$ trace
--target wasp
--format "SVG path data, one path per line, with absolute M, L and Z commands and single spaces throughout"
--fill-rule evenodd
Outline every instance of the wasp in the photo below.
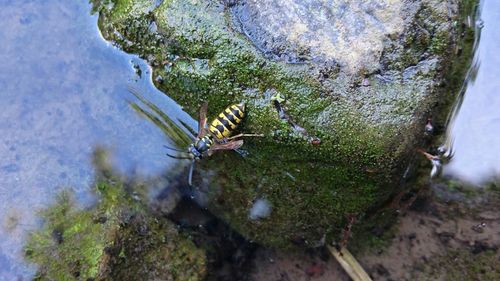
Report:
M 172 150 L 187 154 L 182 156 L 178 155 L 172 155 L 167 153 L 167 156 L 177 159 L 192 159 L 188 177 L 188 184 L 192 187 L 192 178 L 195 162 L 206 156 L 211 156 L 215 151 L 222 150 L 236 150 L 242 146 L 244 142 L 240 138 L 246 136 L 264 136 L 259 134 L 239 134 L 232 136 L 245 116 L 245 103 L 234 104 L 229 106 L 214 119 L 207 128 L 207 115 L 208 103 L 204 102 L 201 107 L 199 112 L 198 129 L 197 137 L 193 137 L 193 142 L 188 146 L 187 151 L 182 151 L 166 146 L 165 147 Z

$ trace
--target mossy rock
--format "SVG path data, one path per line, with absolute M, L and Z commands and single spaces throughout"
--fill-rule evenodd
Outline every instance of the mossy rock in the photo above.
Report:
M 61 193 L 56 203 L 41 212 L 44 223 L 43 228 L 32 233 L 25 248 L 27 259 L 38 265 L 38 270 L 34 280 L 203 280 L 206 274 L 206 257 L 204 251 L 196 247 L 190 239 L 179 233 L 173 223 L 163 218 L 158 218 L 148 212 L 145 206 L 125 191 L 132 188 L 125 185 L 116 177 L 110 177 L 110 170 L 101 172 L 101 177 L 97 178 L 95 187 L 98 203 L 93 207 L 82 209 L 77 207 L 70 192 Z
M 245 140 L 246 158 L 230 153 L 220 153 L 201 163 L 196 172 L 196 186 L 209 185 L 208 208 L 248 238 L 267 245 L 288 246 L 294 241 L 302 241 L 311 246 L 335 239 L 346 223 L 346 216 L 372 213 L 387 202 L 400 189 L 402 178 L 414 157 L 415 147 L 421 145 L 424 124 L 440 98 L 450 99 L 449 88 L 439 87 L 449 69 L 446 65 L 456 57 L 455 50 L 465 27 L 461 25 L 461 13 L 469 13 L 475 1 L 454 1 L 450 3 L 435 0 L 407 1 L 356 1 L 347 5 L 339 5 L 344 1 L 334 1 L 331 7 L 321 1 L 310 7 L 303 1 L 291 0 L 280 6 L 273 1 L 127 0 L 94 1 L 94 9 L 100 13 L 99 24 L 103 36 L 128 52 L 134 52 L 147 59 L 153 68 L 156 86 L 181 104 L 194 118 L 202 101 L 209 101 L 209 116 L 214 117 L 229 104 L 244 101 L 247 105 L 247 115 L 241 132 L 265 134 L 263 138 Z M 271 215 L 265 219 L 249 221 L 247 213 L 257 198 L 266 198 L 273 206 Z M 287 98 L 282 105 L 296 126 L 280 118 L 271 99 L 276 92 Z M 455 75 L 461 76 L 468 63 L 462 63 Z M 328 26 L 335 30 L 326 37 L 315 29 L 326 32 Z M 330 49 L 317 44 L 328 37 Z M 343 10 L 344 21 L 333 17 Z M 356 44 L 367 43 L 368 51 Z

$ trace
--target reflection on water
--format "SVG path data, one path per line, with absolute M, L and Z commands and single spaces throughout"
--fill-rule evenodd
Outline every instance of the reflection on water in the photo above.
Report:
M 137 112 L 145 116 L 148 120 L 152 122 L 163 131 L 166 137 L 170 138 L 177 147 L 186 147 L 193 141 L 189 134 L 193 134 L 191 132 L 187 132 L 166 114 L 159 108 L 155 104 L 144 98 L 141 92 L 134 88 L 129 87 L 129 91 L 140 101 L 138 102 L 131 102 L 131 107 Z M 189 127 L 184 129 L 190 129 Z
M 22 249 L 27 231 L 39 225 L 36 211 L 51 203 L 62 188 L 70 187 L 81 204 L 92 200 L 89 189 L 94 177 L 90 157 L 95 146 L 103 146 L 111 151 L 112 162 L 119 171 L 146 177 L 163 173 L 176 163 L 167 161 L 162 145 L 168 141 L 162 131 L 152 123 L 147 121 L 132 109 L 129 102 L 136 99 L 127 89 L 127 84 L 133 84 L 143 92 L 145 96 L 163 111 L 195 127 L 195 122 L 172 101 L 152 88 L 148 75 L 138 78 L 133 65 L 138 65 L 144 74 L 149 74 L 149 69 L 142 61 L 131 55 L 126 55 L 105 42 L 100 36 L 97 29 L 97 16 L 91 16 L 88 1 L 49 0 L 45 1 L 0 1 L 0 62 L 0 117 L 0 234 L 0 280 L 13 280 L 31 275 L 35 269 L 24 262 Z
M 500 39 L 500 29 L 497 22 L 500 18 L 500 1 L 484 1 L 481 6 L 481 20 L 475 22 L 482 28 L 469 80 L 464 90 L 464 95 L 458 106 L 450 124 L 448 137 L 449 141 L 453 140 L 453 157 L 449 164 L 444 167 L 444 174 L 454 176 L 470 182 L 478 184 L 489 179 L 493 176 L 500 174 L 500 96 L 499 92 L 500 86 Z

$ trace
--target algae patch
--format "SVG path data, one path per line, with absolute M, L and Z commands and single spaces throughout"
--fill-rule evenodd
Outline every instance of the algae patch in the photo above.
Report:
M 62 192 L 53 206 L 41 211 L 41 215 L 44 220 L 43 228 L 31 234 L 25 250 L 28 260 L 37 264 L 39 268 L 35 280 L 157 280 L 202 280 L 206 274 L 206 259 L 204 251 L 198 248 L 186 237 L 179 233 L 172 222 L 152 215 L 143 204 L 128 193 L 132 187 L 125 184 L 117 177 L 112 175 L 108 169 L 101 169 L 94 187 L 98 201 L 95 206 L 84 209 L 77 207 L 70 193 Z

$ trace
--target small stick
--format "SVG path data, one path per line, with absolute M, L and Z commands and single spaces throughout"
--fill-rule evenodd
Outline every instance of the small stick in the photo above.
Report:
M 347 215 L 348 223 L 343 231 L 343 235 L 342 239 L 340 243 L 340 248 L 345 248 L 349 239 L 351 234 L 351 230 L 356 218 L 355 215 L 351 214 Z
M 327 246 L 330 252 L 350 277 L 354 281 L 373 281 L 369 276 L 364 270 L 358 262 L 347 249 L 344 247 L 339 250 L 332 246 Z

